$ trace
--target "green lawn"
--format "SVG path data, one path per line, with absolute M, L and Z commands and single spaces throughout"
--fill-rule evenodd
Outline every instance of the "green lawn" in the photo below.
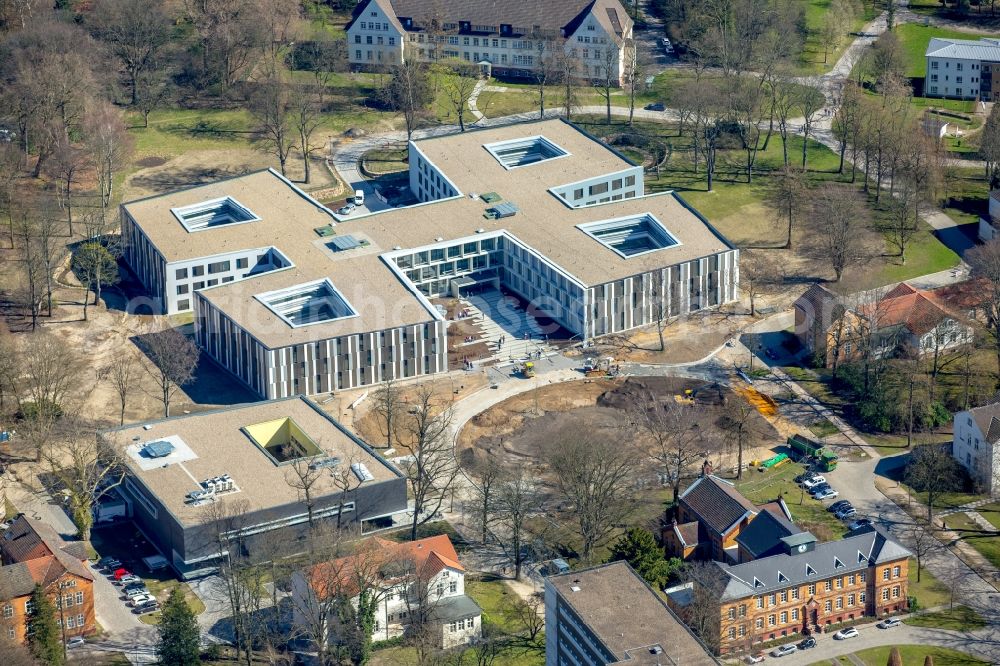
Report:
M 1000 530 L 1000 501 L 994 502 L 982 506 L 977 509 L 978 512 L 997 529 Z
M 825 64 L 823 49 L 818 37 L 826 17 L 831 0 L 805 0 L 805 17 L 808 34 L 802 56 L 798 65 L 801 74 L 814 74 L 829 71 L 835 64 L 854 38 L 848 35 L 843 38 L 837 48 L 829 52 Z M 850 31 L 859 31 L 866 23 L 874 18 L 877 14 L 869 4 L 861 3 L 863 10 L 850 27 Z
M 899 650 L 904 666 L 923 666 L 926 656 L 931 654 L 935 666 L 988 666 L 988 662 L 958 651 L 934 646 L 914 645 L 898 645 Z M 856 652 L 854 656 L 867 666 L 883 666 L 887 663 L 891 647 L 870 648 Z M 847 658 L 843 658 L 843 663 L 851 663 Z M 816 662 L 825 664 L 830 662 Z
M 956 513 L 945 517 L 946 525 L 951 529 L 958 531 L 959 535 L 963 536 L 965 543 L 974 548 L 994 566 L 1000 568 L 1000 537 L 995 533 L 984 532 L 983 528 L 964 513 Z
M 952 600 L 950 591 L 947 586 L 936 578 L 925 568 L 921 571 L 920 582 L 917 582 L 917 569 L 915 559 L 911 558 L 909 562 L 908 573 L 908 596 L 916 597 L 920 608 L 930 608 L 950 604 Z
M 779 496 L 783 496 L 792 514 L 795 523 L 813 533 L 822 541 L 840 539 L 846 532 L 846 525 L 828 512 L 822 502 L 814 499 L 802 490 L 800 486 L 794 482 L 794 478 L 805 470 L 799 463 L 788 463 L 775 470 L 762 473 L 753 468 L 744 473 L 744 479 L 736 485 L 739 491 L 751 501 L 760 504 L 776 500 Z
M 897 258 L 883 263 L 872 283 L 882 285 L 897 282 L 948 269 L 958 265 L 960 258 L 956 253 L 939 241 L 929 226 L 921 222 L 920 231 L 914 236 L 906 250 L 906 263 L 899 263 Z
M 911 23 L 896 26 L 895 31 L 905 52 L 906 62 L 905 76 L 910 77 L 926 77 L 926 62 L 925 53 L 931 38 L 976 39 L 980 36 L 992 36 L 986 32 L 979 35 L 973 33 Z M 938 100 L 934 100 L 933 104 L 939 106 Z
M 905 620 L 905 624 L 920 627 L 942 629 L 959 631 L 979 629 L 985 627 L 987 623 L 980 614 L 967 606 L 960 605 L 953 608 L 944 610 L 917 614 Z
M 832 422 L 825 418 L 822 418 L 808 425 L 809 430 L 817 437 L 821 439 L 831 435 L 836 434 L 839 430 Z
M 882 456 L 889 456 L 902 453 L 907 451 L 906 434 L 871 434 L 865 433 L 865 440 Z M 951 441 L 951 435 L 946 434 L 915 432 L 912 439 L 912 446 L 921 446 L 927 444 L 938 444 Z

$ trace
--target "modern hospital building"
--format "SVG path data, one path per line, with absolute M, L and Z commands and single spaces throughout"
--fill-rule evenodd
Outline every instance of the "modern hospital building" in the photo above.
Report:
M 642 168 L 568 121 L 548 120 L 466 132 L 409 142 L 409 187 L 420 203 L 362 215 L 338 217 L 272 169 L 122 204 L 121 221 L 126 260 L 162 313 L 193 311 L 197 342 L 207 353 L 265 399 L 320 393 L 447 371 L 447 319 L 429 299 L 488 285 L 518 295 L 536 314 L 559 324 L 571 337 L 583 340 L 628 330 L 736 300 L 739 252 L 674 192 L 645 194 Z

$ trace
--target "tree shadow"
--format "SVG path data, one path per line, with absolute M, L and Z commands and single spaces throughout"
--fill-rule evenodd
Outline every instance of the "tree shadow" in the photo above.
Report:
M 978 223 L 970 223 L 939 230 L 934 230 L 933 234 L 940 242 L 960 256 L 964 256 L 965 252 L 976 245 L 978 237 Z

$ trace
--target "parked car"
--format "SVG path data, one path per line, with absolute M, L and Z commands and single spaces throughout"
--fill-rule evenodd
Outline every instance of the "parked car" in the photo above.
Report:
M 128 591 L 125 594 L 126 599 L 131 601 L 136 599 L 141 598 L 148 596 L 152 596 L 147 588 L 143 587 L 140 589 L 136 589 Z
M 747 655 L 744 660 L 748 664 L 757 664 L 762 663 L 765 659 L 763 653 L 759 653 L 751 655 Z
M 355 190 L 354 192 L 353 203 L 356 205 L 364 205 L 365 199 L 365 194 L 363 190 Z
M 126 585 L 139 583 L 143 582 L 141 578 L 133 574 L 129 574 L 124 576 L 116 581 L 116 585 Z
M 806 491 L 807 492 L 812 495 L 829 489 L 832 487 L 827 483 L 822 483 Z
M 808 649 L 815 648 L 817 644 L 816 639 L 812 637 L 808 637 L 800 641 L 797 645 L 798 650 L 804 650 Z
M 656 111 L 661 112 L 665 110 L 665 104 L 657 102 L 659 103 L 652 103 L 645 106 L 645 110 L 652 111 Z
M 160 607 L 158 603 L 154 601 L 155 602 L 150 602 L 134 608 L 133 612 L 137 614 L 144 614 L 157 611 Z
M 775 657 L 780 657 L 788 655 L 793 653 L 797 651 L 797 646 L 794 644 L 787 644 L 778 647 L 770 653 Z
M 853 506 L 849 500 L 839 500 L 829 506 L 827 510 L 834 513 L 838 512 L 842 509 Z
M 825 476 L 820 475 L 816 475 L 802 482 L 803 487 L 809 490 L 826 482 Z
M 85 645 L 85 641 L 83 637 L 78 636 L 69 638 L 66 642 L 66 647 L 70 649 L 80 647 Z
M 863 517 L 856 520 L 849 524 L 848 528 L 853 531 L 859 529 L 863 527 L 871 526 L 873 524 L 871 518 Z
M 814 494 L 813 497 L 818 500 L 822 500 L 831 499 L 835 498 L 839 496 L 839 492 L 831 488 L 827 488 L 820 491 Z
M 155 602 L 156 598 L 150 594 L 146 594 L 137 596 L 129 600 L 129 605 L 136 607 L 142 606 L 151 602 Z
M 842 509 L 834 513 L 838 519 L 843 520 L 850 518 L 857 514 L 856 510 L 853 506 L 842 508 Z
M 878 627 L 882 629 L 888 629 L 896 627 L 902 624 L 901 620 L 897 618 L 889 618 L 877 624 Z
M 341 215 L 348 215 L 352 213 L 356 208 L 355 204 L 349 203 L 344 206 L 338 209 L 337 213 Z
M 854 638 L 859 636 L 857 629 L 853 627 L 850 627 L 840 630 L 834 634 L 834 640 L 845 640 L 850 638 Z
M 96 563 L 98 567 L 103 568 L 109 568 L 113 565 L 121 566 L 121 562 L 115 558 L 111 556 L 102 556 Z

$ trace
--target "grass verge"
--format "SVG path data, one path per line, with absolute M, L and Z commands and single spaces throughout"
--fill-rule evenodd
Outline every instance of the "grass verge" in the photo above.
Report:
M 899 645 L 898 647 L 904 666 L 923 666 L 926 656 L 931 655 L 935 666 L 987 666 L 988 662 L 955 650 L 935 646 L 915 645 Z M 883 666 L 888 662 L 889 654 L 891 650 L 891 646 L 864 649 L 853 654 L 866 666 Z M 845 663 L 852 663 L 853 660 L 845 659 Z M 816 662 L 825 664 L 829 662 Z
M 919 627 L 960 631 L 981 629 L 986 626 L 986 622 L 981 615 L 968 606 L 960 605 L 950 609 L 919 614 L 911 617 L 904 621 L 907 625 Z

